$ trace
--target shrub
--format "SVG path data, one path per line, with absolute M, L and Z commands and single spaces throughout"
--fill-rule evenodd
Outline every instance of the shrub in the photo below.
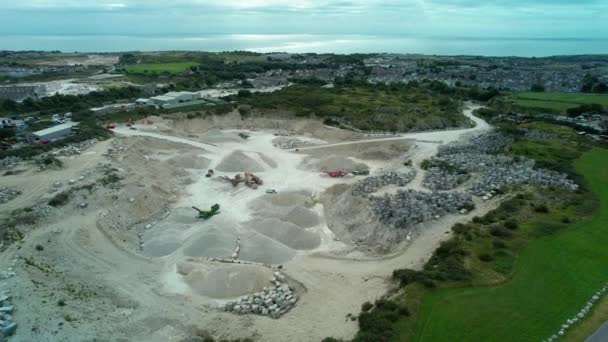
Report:
M 460 223 L 456 223 L 452 228 L 452 232 L 453 231 L 458 234 L 468 233 L 473 227 L 469 225 Z
M 562 223 L 568 224 L 572 222 L 572 220 L 568 217 L 563 217 L 561 220 Z
M 498 249 L 503 249 L 508 248 L 507 244 L 504 241 L 500 240 L 494 240 L 493 242 L 493 246 Z
M 409 284 L 418 280 L 420 275 L 418 271 L 413 270 L 409 269 L 398 269 L 393 271 L 393 278 L 399 280 L 402 287 L 408 284 Z
M 402 316 L 410 316 L 410 312 L 408 307 L 404 305 L 401 305 L 398 310 L 398 314 Z
M 504 223 L 504 227 L 511 230 L 514 230 L 518 228 L 518 223 L 514 220 L 509 220 Z
M 513 234 L 511 232 L 503 228 L 494 226 L 496 227 L 492 227 L 490 231 L 490 234 L 497 237 L 509 237 Z
M 38 251 L 43 251 L 44 249 L 44 247 L 42 245 L 38 244 L 35 246 L 35 249 Z
M 426 159 L 422 161 L 420 165 L 421 169 L 426 170 L 432 165 L 432 161 L 428 159 Z
M 549 212 L 549 208 L 544 204 L 539 204 L 541 205 L 537 205 L 534 207 L 534 211 L 540 213 L 547 213 Z
M 65 300 L 62 299 L 58 301 L 57 304 L 59 306 L 65 306 L 66 304 Z
M 472 222 L 474 223 L 478 223 L 478 224 L 482 223 L 482 221 L 481 217 L 477 216 L 475 216 L 472 218 Z
M 252 107 L 249 105 L 239 105 L 237 108 L 237 109 L 239 113 L 242 117 L 246 117 L 250 115 L 252 110 Z
M 68 202 L 70 197 L 70 193 L 68 192 L 61 192 L 52 198 L 48 203 L 51 206 L 55 207 L 59 207 L 64 205 Z
M 364 312 L 368 312 L 373 306 L 373 304 L 369 302 L 366 302 L 362 304 L 362 306 L 361 310 Z
M 487 253 L 483 253 L 479 255 L 478 254 L 478 258 L 482 261 L 487 262 L 489 262 L 494 260 L 494 257 L 491 255 Z

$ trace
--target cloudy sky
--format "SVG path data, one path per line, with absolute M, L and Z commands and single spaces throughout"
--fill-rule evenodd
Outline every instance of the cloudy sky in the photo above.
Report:
M 114 35 L 190 35 L 216 33 L 227 34 L 318 34 L 391 35 L 418 37 L 491 37 L 516 38 L 520 37 L 549 38 L 608 38 L 608 0 L 356 0 L 128 0 L 0 0 L 0 35 L 89 35 L 93 34 Z

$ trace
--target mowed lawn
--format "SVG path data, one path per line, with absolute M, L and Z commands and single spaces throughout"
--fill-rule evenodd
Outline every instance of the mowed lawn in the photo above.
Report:
M 198 65 L 198 63 L 188 62 L 177 62 L 173 63 L 169 63 L 147 64 L 136 64 L 127 66 L 126 68 L 128 72 L 137 73 L 142 73 L 146 72 L 153 73 L 161 73 L 165 72 L 174 73 L 179 73 L 188 70 L 190 67 Z
M 608 95 L 577 93 L 564 93 L 550 92 L 546 93 L 542 92 L 524 92 L 522 93 L 513 93 L 512 96 L 515 101 L 518 105 L 531 108 L 555 110 L 558 111 L 564 111 L 570 108 L 576 107 L 582 104 L 590 104 L 594 103 L 608 106 Z
M 595 292 L 608 281 L 608 149 L 595 149 L 586 153 L 574 163 L 577 171 L 584 176 L 590 189 L 601 199 L 592 219 L 574 224 L 568 229 L 547 237 L 531 241 L 519 257 L 513 277 L 509 282 L 496 286 L 452 289 L 431 291 L 424 298 L 419 318 L 415 326 L 414 341 L 485 341 L 540 341 L 556 333 L 564 322 L 575 315 Z

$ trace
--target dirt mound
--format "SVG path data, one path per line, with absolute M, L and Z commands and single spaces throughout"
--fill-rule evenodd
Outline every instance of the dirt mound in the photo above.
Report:
M 223 299 L 232 298 L 262 290 L 264 286 L 267 286 L 272 275 L 272 271 L 266 267 L 260 266 L 240 264 L 227 264 L 221 263 L 209 265 L 192 262 L 183 262 L 177 265 L 177 272 L 182 275 L 184 280 L 193 291 L 200 295 L 212 298 Z
M 331 155 L 320 158 L 320 160 L 312 157 L 305 158 L 301 167 L 307 170 L 325 172 L 337 169 L 356 170 L 369 170 L 369 167 L 365 164 L 356 162 L 351 159 L 347 157 L 341 156 Z
M 188 240 L 183 250 L 184 255 L 192 257 L 210 257 L 227 258 L 231 256 L 235 247 L 237 236 L 223 229 L 213 226 L 194 237 Z
M 292 223 L 303 228 L 308 228 L 313 227 L 319 224 L 320 222 L 319 216 L 314 212 L 301 206 L 297 206 L 292 209 L 289 213 L 282 218 L 284 221 Z
M 265 169 L 262 164 L 257 161 L 243 152 L 241 151 L 234 151 L 234 152 L 222 159 L 220 163 L 217 165 L 216 170 L 224 172 L 263 172 Z
M 389 228 L 381 224 L 372 213 L 367 199 L 359 197 L 352 196 L 351 191 L 351 186 L 344 184 L 338 184 L 326 190 L 321 197 L 321 201 L 324 206 L 325 216 L 327 223 L 329 229 L 343 242 L 355 245 L 360 245 L 375 249 L 376 252 L 384 253 L 389 251 L 401 241 L 408 231 Z
M 250 233 L 241 237 L 241 250 L 239 255 L 239 259 L 269 264 L 280 264 L 292 259 L 296 251 L 266 236 L 256 232 L 250 232 Z
M 292 223 L 273 218 L 269 218 L 265 219 L 258 219 L 252 220 L 246 223 L 248 227 L 266 236 L 282 243 L 289 247 L 298 250 L 308 250 L 313 249 L 319 246 L 321 241 L 319 235 L 315 233 L 302 228 Z
M 183 155 L 179 155 L 171 158 L 166 161 L 173 166 L 180 168 L 195 169 L 199 170 L 208 168 L 211 162 L 209 159 L 199 156 L 195 154 L 187 154 Z

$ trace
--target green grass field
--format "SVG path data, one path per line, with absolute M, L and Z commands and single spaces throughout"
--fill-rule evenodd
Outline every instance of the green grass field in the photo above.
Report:
M 608 149 L 593 149 L 575 161 L 575 170 L 586 178 L 587 186 L 599 197 L 599 205 L 591 219 L 575 223 L 557 233 L 530 241 L 515 262 L 515 270 L 510 280 L 499 285 L 491 286 L 444 289 L 427 292 L 424 296 L 418 318 L 415 324 L 412 341 L 540 341 L 557 332 L 566 319 L 574 316 L 595 291 L 608 281 L 608 197 Z M 552 210 L 547 218 L 522 224 L 521 230 L 548 230 L 557 215 L 561 215 L 558 210 Z M 401 337 L 410 335 L 404 332 Z
M 198 63 L 190 62 L 175 62 L 173 63 L 144 64 L 140 64 L 128 65 L 126 68 L 127 71 L 131 73 L 146 73 L 144 72 L 153 73 L 161 73 L 165 72 L 174 73 L 179 73 L 188 70 L 190 67 L 198 65 Z
M 521 93 L 514 93 L 511 95 L 517 105 L 535 109 L 545 109 L 563 112 L 568 109 L 576 107 L 582 104 L 589 104 L 596 103 L 604 106 L 608 106 L 608 95 L 577 93 L 564 93 L 525 92 Z

